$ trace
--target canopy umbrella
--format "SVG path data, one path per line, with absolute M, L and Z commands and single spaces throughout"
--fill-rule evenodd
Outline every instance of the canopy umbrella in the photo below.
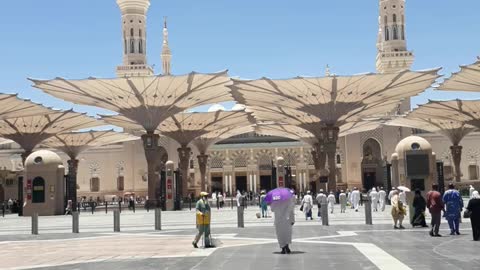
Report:
M 282 188 L 277 188 L 272 190 L 268 192 L 264 200 L 268 204 L 274 204 L 278 202 L 282 202 L 291 199 L 294 195 L 293 190 L 286 188 L 280 187 Z
M 480 57 L 474 64 L 460 66 L 461 70 L 458 72 L 453 73 L 451 77 L 447 79 L 437 87 L 438 90 L 457 91 L 480 92 Z
M 398 186 L 397 189 L 401 191 L 407 192 L 411 192 L 412 191 L 408 188 L 404 186 Z

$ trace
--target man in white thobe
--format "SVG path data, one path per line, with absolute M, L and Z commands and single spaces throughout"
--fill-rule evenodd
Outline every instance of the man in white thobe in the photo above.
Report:
M 312 216 L 313 200 L 312 196 L 310 195 L 311 193 L 309 189 L 307 192 L 307 193 L 302 200 L 301 204 L 303 208 L 303 213 L 304 211 L 306 220 L 308 220 L 308 218 L 313 219 Z
M 327 198 L 328 206 L 330 210 L 330 213 L 333 213 L 334 207 L 334 205 L 336 201 L 335 196 L 333 192 L 334 191 L 331 191 Z
M 237 206 L 238 207 L 242 206 L 241 205 L 242 196 L 239 190 L 237 190 L 236 198 Z
M 374 211 L 378 211 L 378 195 L 377 191 L 375 187 L 373 187 L 369 195 L 371 200 L 372 210 Z
M 356 212 L 358 212 L 358 210 L 360 199 L 361 194 L 360 193 L 358 189 L 358 188 L 355 187 L 353 191 L 352 190 L 351 201 L 352 205 Z
M 396 190 L 396 188 L 391 188 L 393 189 L 389 192 L 388 196 L 388 200 L 391 201 L 392 196 L 393 198 L 394 193 Z
M 341 208 L 341 213 L 345 213 L 346 209 L 347 200 L 347 196 L 342 189 L 341 192 L 339 195 L 339 201 Z
M 399 200 L 404 204 L 402 205 L 407 206 L 406 192 L 402 190 L 399 194 Z
M 292 199 L 279 202 L 275 202 L 270 205 L 271 209 L 274 214 L 274 224 L 279 245 L 282 250 L 281 253 L 284 254 L 288 254 L 291 252 L 288 245 L 292 243 L 292 226 L 294 225 L 295 221 L 294 211 L 295 205 L 294 197 L 290 198 Z
M 327 196 L 323 193 L 323 189 L 320 189 L 320 190 L 316 198 L 317 203 L 318 207 L 318 213 L 317 215 L 320 219 L 321 215 L 321 210 L 322 204 L 326 204 L 327 202 Z
M 382 188 L 384 187 L 380 187 L 380 191 L 378 193 L 380 207 L 381 211 L 384 211 L 385 209 L 386 197 L 386 193 L 384 189 Z
M 471 185 L 470 184 L 469 193 L 469 197 L 471 200 L 473 196 L 472 195 L 475 190 L 475 188 Z

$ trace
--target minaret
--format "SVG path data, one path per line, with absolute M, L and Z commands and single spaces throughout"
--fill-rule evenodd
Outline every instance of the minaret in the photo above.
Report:
M 379 0 L 379 29 L 377 43 L 377 49 L 376 68 L 378 73 L 391 73 L 398 72 L 405 69 L 410 69 L 411 66 L 414 60 L 413 52 L 407 50 L 405 27 L 405 0 Z
M 153 68 L 147 65 L 146 50 L 146 15 L 150 4 L 150 0 L 117 0 L 117 4 L 121 10 L 122 16 L 123 58 L 123 65 L 117 67 L 117 76 L 120 77 L 143 76 L 149 76 L 153 75 Z
M 163 37 L 163 41 L 161 57 L 162 63 L 163 75 L 171 75 L 171 51 L 168 45 L 168 37 L 167 20 L 165 16 L 164 20 Z

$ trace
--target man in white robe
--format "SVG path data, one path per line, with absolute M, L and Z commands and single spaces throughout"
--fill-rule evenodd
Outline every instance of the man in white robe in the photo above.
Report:
M 475 190 L 475 188 L 471 185 L 470 184 L 469 193 L 469 198 L 471 199 L 474 197 L 472 195 Z
M 379 200 L 377 191 L 375 187 L 373 187 L 369 195 L 371 200 L 372 210 L 374 211 L 378 211 L 378 200 Z
M 279 245 L 282 250 L 281 253 L 284 254 L 288 254 L 291 252 L 288 245 L 292 243 L 292 226 L 294 225 L 295 221 L 294 211 L 295 205 L 294 197 L 290 198 L 292 199 L 279 202 L 275 202 L 270 205 L 271 209 L 274 214 L 274 224 Z
M 333 213 L 334 207 L 334 205 L 336 201 L 335 196 L 333 192 L 334 191 L 331 191 L 327 198 L 328 206 L 330 210 L 330 213 Z
M 380 207 L 381 211 L 384 211 L 385 209 L 386 197 L 386 193 L 384 189 L 382 188 L 384 187 L 380 187 L 380 191 L 378 193 Z
M 388 197 L 388 199 L 390 202 L 391 205 L 391 198 L 393 197 L 394 193 L 396 190 L 396 188 L 391 188 L 393 189 L 389 192 Z
M 242 196 L 239 190 L 237 190 L 236 198 L 237 206 L 238 207 L 242 206 L 241 205 Z
M 360 199 L 361 194 L 360 193 L 357 187 L 356 189 L 356 186 L 352 192 L 351 198 L 351 202 L 356 212 L 358 212 L 358 210 Z
M 318 213 L 317 215 L 320 219 L 321 215 L 321 210 L 322 204 L 326 204 L 327 202 L 327 196 L 323 193 L 323 189 L 320 189 L 320 190 L 316 198 L 318 209 Z
M 312 217 L 313 199 L 311 195 L 310 195 L 311 193 L 309 189 L 307 192 L 307 193 L 302 200 L 301 204 L 303 208 L 303 213 L 304 211 L 306 220 L 308 220 L 308 218 L 313 219 Z
M 347 196 L 342 189 L 341 192 L 339 195 L 339 201 L 341 208 L 341 213 L 345 213 L 346 209 L 347 200 Z
M 404 204 L 402 205 L 407 206 L 407 203 L 406 192 L 402 190 L 399 194 L 399 200 Z

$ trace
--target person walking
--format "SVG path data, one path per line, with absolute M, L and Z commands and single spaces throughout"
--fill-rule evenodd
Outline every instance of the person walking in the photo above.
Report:
M 273 213 L 274 211 L 274 224 L 276 232 L 278 242 L 281 248 L 281 254 L 287 254 L 291 253 L 289 246 L 292 242 L 292 228 L 295 222 L 295 216 L 294 212 L 295 206 L 295 196 L 292 195 L 290 199 L 278 202 L 272 203 L 270 207 Z
M 475 188 L 471 185 L 470 184 L 469 193 L 469 198 L 472 199 L 472 195 L 475 190 Z
M 327 196 L 323 193 L 323 189 L 320 189 L 320 190 L 316 198 L 318 209 L 317 217 L 318 216 L 320 219 L 321 215 L 321 210 L 322 204 L 326 204 L 327 202 Z
M 237 192 L 236 197 L 237 207 L 240 207 L 241 205 L 242 195 L 240 191 L 238 189 Z
M 391 199 L 393 196 L 393 194 L 396 189 L 397 188 L 392 188 L 389 192 L 388 196 L 388 200 L 390 203 L 391 206 Z
M 441 194 L 438 190 L 438 186 L 437 184 L 433 184 L 432 186 L 432 190 L 427 193 L 427 208 L 428 208 L 431 215 L 431 225 L 430 236 L 435 237 L 441 237 L 440 233 L 439 235 L 439 230 L 441 222 L 441 213 L 444 209 L 444 205 Z
M 426 201 L 421 194 L 421 190 L 417 189 L 416 188 L 413 203 L 414 211 L 414 215 L 412 219 L 412 227 L 418 226 L 425 227 L 429 227 L 426 223 L 425 219 Z
M 391 200 L 392 208 L 391 213 L 394 223 L 394 229 L 405 229 L 402 224 L 403 222 L 404 216 L 406 215 L 406 211 L 402 202 L 399 197 L 399 194 L 397 190 L 395 190 L 392 195 Z
M 345 213 L 346 209 L 347 200 L 347 196 L 342 189 L 339 195 L 339 201 L 341 209 L 341 213 Z
M 463 206 L 464 208 L 463 200 L 459 192 L 454 187 L 453 183 L 450 183 L 448 186 L 449 189 L 444 193 L 443 197 L 443 201 L 446 207 L 445 216 L 448 222 L 451 231 L 450 235 L 456 235 L 454 234 L 460 235 L 459 228 L 460 216 Z
M 473 240 L 475 241 L 479 241 L 480 239 L 480 197 L 479 192 L 475 190 L 472 193 L 471 199 L 469 201 L 467 207 L 470 217 L 473 236 Z
M 354 187 L 354 190 L 352 192 L 351 199 L 351 203 L 356 212 L 358 212 L 359 203 L 361 198 L 361 196 L 360 192 L 357 187 Z
M 328 206 L 331 214 L 332 212 L 333 214 L 334 206 L 336 201 L 335 196 L 333 191 L 330 191 L 330 193 L 327 198 Z
M 200 198 L 196 204 L 196 221 L 198 233 L 196 235 L 194 240 L 192 244 L 194 248 L 198 248 L 198 243 L 202 235 L 204 236 L 204 240 L 205 248 L 210 248 L 214 247 L 210 242 L 210 221 L 211 217 L 210 215 L 211 211 L 210 207 L 208 203 L 208 192 L 200 192 Z
M 308 220 L 309 217 L 311 221 L 312 220 L 313 220 L 312 216 L 313 200 L 312 195 L 311 197 L 311 192 L 312 191 L 308 190 L 306 195 L 303 198 L 301 204 L 303 208 L 303 211 L 305 215 L 306 220 Z
M 371 200 L 372 208 L 373 211 L 378 211 L 378 204 L 379 198 L 378 193 L 375 187 L 373 187 L 369 195 Z
M 384 189 L 382 188 L 384 187 L 380 187 L 380 189 L 378 193 L 379 203 L 379 207 L 383 213 L 384 209 L 385 211 L 386 197 L 386 193 Z
M 260 205 L 262 218 L 267 218 L 267 214 L 268 206 L 266 200 L 265 202 L 266 193 L 263 189 L 261 192 L 260 201 Z

